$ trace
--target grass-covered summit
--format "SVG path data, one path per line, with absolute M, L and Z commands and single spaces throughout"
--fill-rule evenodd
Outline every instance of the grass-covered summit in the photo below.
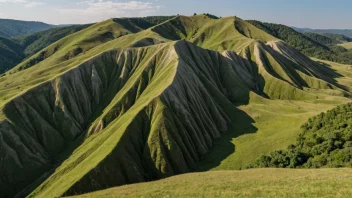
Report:
M 278 127 L 295 122 L 300 123 L 305 118 L 319 109 L 325 109 L 348 100 L 350 77 L 349 71 L 342 66 L 335 69 L 323 62 L 315 62 L 281 40 L 236 17 L 217 18 L 207 15 L 177 16 L 160 21 L 123 18 L 106 20 L 69 35 L 44 48 L 15 67 L 0 78 L 0 155 L 2 160 L 0 164 L 0 190 L 5 196 L 56 197 L 80 194 L 126 184 L 154 180 L 179 174 L 220 167 L 235 156 L 236 166 L 260 154 L 251 150 L 251 142 L 258 142 L 256 135 L 264 137 L 262 142 L 281 141 L 261 150 L 279 149 L 285 143 L 290 142 L 296 131 L 295 125 L 289 132 L 290 138 L 280 141 L 284 133 L 273 131 L 265 125 L 271 117 L 278 120 Z M 237 159 L 242 147 L 249 147 L 250 157 Z M 232 145 L 233 139 L 251 136 L 253 141 L 245 140 Z

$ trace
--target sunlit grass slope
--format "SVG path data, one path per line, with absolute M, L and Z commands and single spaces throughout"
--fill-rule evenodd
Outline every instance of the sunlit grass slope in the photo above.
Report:
M 352 49 L 352 42 L 348 42 L 348 43 L 339 44 L 339 46 L 341 46 L 347 49 Z
M 258 29 L 237 17 L 215 19 L 206 15 L 199 15 L 191 17 L 178 16 L 155 26 L 144 28 L 132 21 L 125 19 L 111 19 L 94 25 L 60 40 L 33 56 L 0 78 L 0 141 L 2 162 L 0 169 L 4 176 L 0 177 L 0 190 L 7 196 L 54 197 L 80 194 L 126 184 L 148 181 L 199 170 L 238 169 L 260 156 L 275 149 L 281 149 L 294 141 L 300 125 L 313 115 L 347 101 L 350 94 L 348 71 L 325 63 L 313 61 L 285 43 Z
M 196 173 L 181 175 L 153 182 L 129 185 L 118 187 L 83 195 L 77 197 L 87 198 L 104 197 L 108 198 L 119 197 L 251 197 L 255 198 L 260 197 L 290 197 L 294 198 L 299 197 L 352 197 L 352 191 L 350 187 L 352 184 L 352 169 L 307 169 L 303 170 L 295 169 L 253 169 L 241 171 L 219 171 L 200 173 Z

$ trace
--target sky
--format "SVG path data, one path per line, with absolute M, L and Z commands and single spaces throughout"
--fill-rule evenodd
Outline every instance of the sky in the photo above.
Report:
M 78 24 L 98 22 L 111 18 L 122 17 L 136 17 L 160 15 L 193 15 L 193 13 L 208 13 L 223 17 L 228 16 L 237 16 L 243 19 L 254 19 L 266 22 L 271 22 L 304 28 L 327 29 L 331 28 L 338 29 L 352 29 L 352 0 L 132 0 L 32 0 L 0 0 L 0 18 L 14 19 L 32 21 L 40 21 L 52 24 Z

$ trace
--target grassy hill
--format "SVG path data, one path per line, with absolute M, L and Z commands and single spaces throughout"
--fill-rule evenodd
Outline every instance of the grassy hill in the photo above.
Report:
M 271 152 L 269 156 L 261 156 L 253 166 L 256 167 L 280 167 L 282 168 L 287 167 L 291 168 L 304 167 L 309 168 L 332 167 L 352 167 L 351 158 L 351 126 L 352 120 L 351 113 L 352 103 L 343 105 L 339 106 L 325 113 L 322 113 L 310 119 L 306 123 L 301 126 L 301 132 L 298 136 L 295 144 L 289 146 L 289 148 L 285 150 L 275 151 Z
M 19 52 L 14 56 L 4 56 L 7 54 L 3 53 L 4 57 L 2 57 L 2 65 L 0 69 L 0 74 L 12 68 L 24 60 L 24 59 L 29 57 L 53 43 L 69 35 L 84 29 L 92 25 L 88 24 L 86 25 L 55 26 L 53 26 L 47 30 L 34 33 L 29 34 L 25 36 L 17 36 L 16 38 L 12 38 L 10 41 L 16 43 L 16 49 L 12 49 L 11 46 L 6 46 L 9 50 Z M 164 21 L 174 17 L 175 16 L 153 16 L 149 17 L 133 18 L 118 19 L 114 19 L 128 28 L 131 28 L 132 32 L 141 30 L 149 28 Z M 15 24 L 19 23 L 19 21 L 9 21 L 9 24 Z M 108 31 L 106 36 L 110 37 Z M 44 54 L 39 55 L 44 57 Z
M 307 56 L 330 61 L 337 62 L 345 64 L 352 64 L 352 54 L 345 49 L 335 45 L 340 42 L 333 38 L 322 35 L 313 33 L 305 33 L 305 34 L 295 31 L 294 29 L 284 25 L 263 22 L 251 20 L 252 21 L 247 21 L 252 24 L 270 34 L 284 41 L 293 47 L 297 49 L 303 53 Z
M 91 25 L 74 25 L 70 26 L 57 28 L 54 28 L 47 30 L 39 32 L 25 36 L 19 37 L 12 39 L 14 41 L 20 44 L 24 49 L 24 53 L 26 57 L 30 56 L 34 54 L 48 46 L 53 43 L 69 35 L 79 31 L 86 28 L 90 26 Z
M 54 28 L 44 31 L 16 38 L 8 39 L 9 38 L 0 37 L 1 41 L 0 40 L 1 44 L 0 49 L 3 51 L 0 55 L 1 62 L 0 63 L 0 72 L 1 74 L 8 70 L 12 69 L 15 66 L 21 62 L 26 58 L 36 53 L 49 45 L 66 36 L 73 33 L 82 30 L 90 25 L 76 25 L 78 26 L 73 26 L 58 28 Z
M 350 42 L 341 44 L 339 45 L 349 50 L 352 49 L 352 42 Z
M 100 197 L 105 197 L 109 198 L 118 197 L 293 197 L 350 197 L 352 192 L 349 187 L 352 183 L 351 177 L 352 173 L 352 169 L 314 169 L 310 170 L 274 169 L 251 169 L 253 170 L 235 171 L 215 171 L 200 173 L 195 173 L 182 175 L 169 178 L 158 181 L 138 184 L 128 185 L 87 194 L 75 197 L 89 198 Z
M 22 36 L 49 29 L 54 27 L 54 25 L 51 25 L 40 22 L 28 21 L 23 21 L 7 19 L 0 19 L 0 35 L 1 37 L 10 38 Z
M 4 73 L 3 72 L 12 68 L 11 66 L 15 65 L 23 60 L 24 56 L 23 51 L 23 47 L 17 43 L 10 40 L 6 38 L 0 37 L 0 73 Z
M 95 24 L 61 39 L 33 55 L 0 78 L 0 120 L 1 164 L 0 190 L 5 196 L 54 197 L 75 195 L 132 183 L 155 180 L 179 174 L 202 170 L 238 169 L 254 161 L 260 156 L 274 150 L 282 149 L 293 143 L 299 131 L 299 126 L 311 116 L 349 101 L 351 83 L 350 66 L 320 61 L 314 61 L 281 40 L 236 17 L 218 18 L 208 15 L 177 16 L 153 23 L 145 19 L 111 19 Z

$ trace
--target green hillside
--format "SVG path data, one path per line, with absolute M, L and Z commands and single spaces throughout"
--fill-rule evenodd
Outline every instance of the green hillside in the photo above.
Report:
M 317 29 L 301 28 L 293 28 L 296 30 L 300 32 L 310 32 L 322 34 L 336 34 L 343 35 L 347 37 L 352 38 L 352 30 L 350 29 Z
M 326 37 L 327 36 L 312 33 L 308 33 L 304 34 L 296 31 L 294 29 L 284 25 L 263 22 L 251 20 L 247 22 L 252 24 L 266 32 L 284 41 L 293 47 L 297 49 L 303 53 L 307 56 L 330 61 L 337 62 L 345 64 L 352 64 L 352 54 L 345 49 L 334 45 L 339 44 L 334 39 Z
M 15 56 L 4 56 L 7 54 L 3 53 L 4 57 L 2 59 L 2 66 L 0 69 L 0 74 L 7 70 L 11 69 L 24 60 L 24 59 L 29 57 L 53 43 L 69 35 L 84 29 L 92 25 L 90 24 L 86 25 L 75 25 L 60 27 L 55 28 L 54 25 L 51 29 L 34 33 L 28 32 L 32 34 L 21 36 L 11 39 L 11 41 L 17 44 L 16 49 L 12 49 L 10 45 L 6 47 L 11 49 L 10 50 L 18 52 Z M 152 17 L 130 18 L 120 19 L 116 19 L 122 25 L 126 25 L 127 28 L 132 28 L 131 32 L 138 31 L 149 28 L 155 25 L 163 22 L 175 16 L 150 16 Z M 9 21 L 9 24 L 14 25 L 20 22 L 17 21 Z M 109 36 L 109 31 L 106 36 L 110 37 Z M 40 56 L 46 56 L 41 54 Z
M 12 69 L 15 66 L 20 63 L 26 58 L 41 50 L 49 45 L 66 36 L 73 33 L 82 30 L 90 25 L 76 25 L 78 26 L 73 26 L 58 28 L 54 28 L 44 31 L 17 38 L 8 39 L 6 38 L 0 37 L 1 41 L 0 40 L 1 44 L 0 48 L 2 53 L 0 53 L 0 72 L 1 74 L 8 70 Z
M 30 34 L 37 32 L 46 30 L 55 27 L 52 25 L 46 24 L 41 22 L 27 21 L 23 21 L 7 19 L 0 19 L 0 35 L 1 37 L 10 38 L 27 35 Z
M 308 33 L 304 33 L 304 35 L 317 42 L 323 44 L 327 46 L 331 46 L 343 43 L 345 41 L 338 40 L 337 38 L 315 33 L 307 32 Z
M 283 168 L 287 167 L 292 168 L 302 167 L 309 168 L 334 167 L 352 167 L 351 157 L 352 135 L 351 129 L 352 117 L 351 113 L 352 107 L 352 103 L 339 106 L 325 113 L 322 113 L 310 119 L 306 123 L 301 126 L 301 132 L 298 136 L 296 144 L 290 145 L 288 149 L 271 152 L 269 156 L 261 156 L 253 166 L 256 167 L 279 167 Z
M 348 37 L 344 35 L 340 34 L 323 33 L 320 33 L 320 34 L 325 36 L 336 40 L 342 43 L 351 42 L 352 42 L 352 37 Z
M 352 192 L 349 187 L 352 183 L 351 177 L 352 173 L 352 169 L 323 169 L 303 170 L 281 169 L 254 169 L 242 171 L 220 171 L 186 174 L 165 179 L 158 181 L 138 184 L 128 185 L 87 194 L 75 197 L 89 198 L 102 197 L 110 198 L 121 197 L 247 197 L 251 197 L 255 198 L 260 197 L 286 197 L 290 198 L 303 197 L 350 197 Z
M 81 194 L 127 184 L 156 180 L 180 174 L 203 170 L 234 170 L 254 162 L 260 156 L 286 147 L 294 142 L 302 124 L 310 117 L 350 100 L 352 77 L 348 65 L 313 60 L 283 41 L 237 17 L 216 18 L 210 15 L 196 15 L 191 17 L 179 16 L 168 18 L 128 19 L 124 18 L 107 20 L 93 25 L 64 37 L 41 50 L 0 77 L 0 171 L 0 190 L 4 196 L 57 197 Z
M 11 66 L 13 66 L 17 64 L 23 60 L 24 56 L 23 51 L 23 47 L 17 43 L 10 40 L 6 38 L 0 37 L 0 74 L 12 68 Z
M 24 49 L 24 53 L 26 57 L 30 56 L 45 48 L 46 47 L 62 38 L 86 28 L 90 26 L 91 25 L 73 25 L 71 26 L 64 27 L 58 28 L 54 28 L 44 31 L 39 32 L 26 36 L 18 37 L 14 39 L 13 40 L 21 45 Z

